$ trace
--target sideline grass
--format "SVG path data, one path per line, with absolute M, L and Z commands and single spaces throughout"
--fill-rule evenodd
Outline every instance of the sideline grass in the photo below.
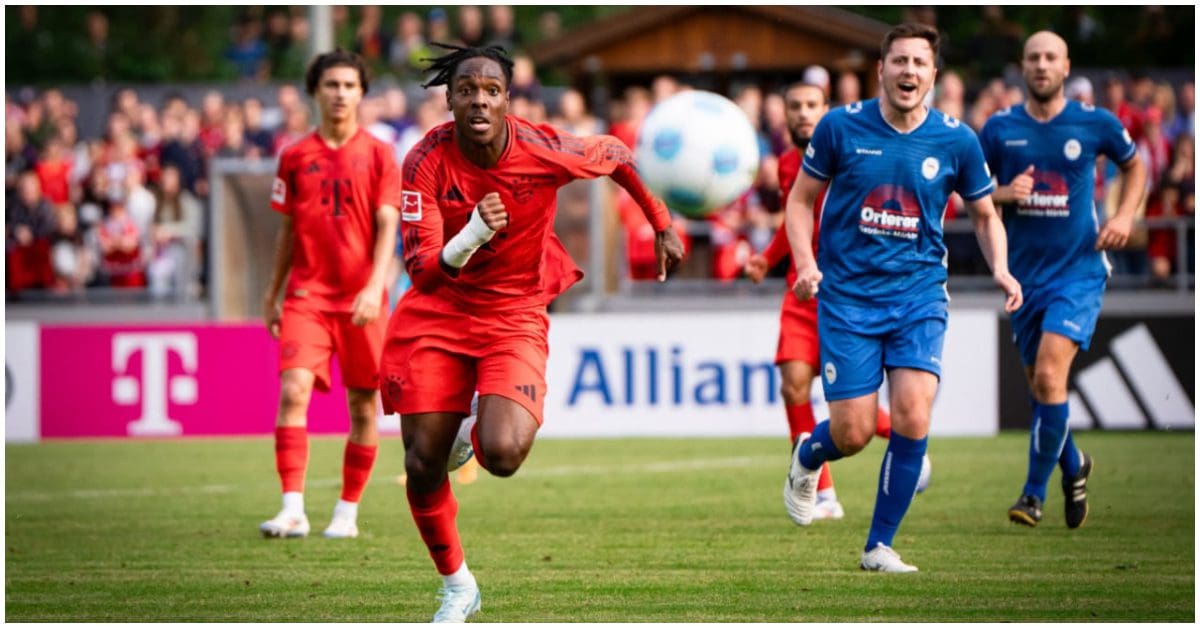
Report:
M 779 498 L 787 463 L 787 443 L 775 439 L 610 440 L 541 440 L 518 475 L 505 481 L 485 476 L 471 486 L 455 486 L 468 562 L 483 587 L 482 622 L 797 621 L 1194 621 L 1194 438 L 1193 434 L 1085 433 L 1076 438 L 1098 461 L 1091 485 L 1092 512 L 1084 528 L 1070 532 L 1062 523 L 1062 497 L 1055 472 L 1042 525 L 1033 529 L 1008 524 L 1005 512 L 1023 485 L 1027 435 L 1014 433 L 986 439 L 935 439 L 929 448 L 934 465 L 932 488 L 917 498 L 897 537 L 896 548 L 922 572 L 905 576 L 862 573 L 856 567 L 871 513 L 882 443 L 833 466 L 838 489 L 847 518 L 797 529 L 787 518 Z M 361 510 L 359 539 L 337 542 L 319 537 L 338 494 L 342 443 L 335 439 L 313 439 L 307 501 L 314 537 L 295 541 L 265 541 L 255 528 L 279 507 L 271 440 L 59 442 L 6 447 L 6 620 L 17 621 L 428 621 L 436 607 L 437 578 L 410 518 L 397 476 L 402 470 L 402 447 L 395 438 L 385 441 Z

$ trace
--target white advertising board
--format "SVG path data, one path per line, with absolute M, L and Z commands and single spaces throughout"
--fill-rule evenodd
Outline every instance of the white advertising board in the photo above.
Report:
M 40 353 L 38 324 L 31 322 L 5 322 L 5 428 L 6 442 L 33 442 L 39 440 L 40 432 L 39 410 L 40 406 Z

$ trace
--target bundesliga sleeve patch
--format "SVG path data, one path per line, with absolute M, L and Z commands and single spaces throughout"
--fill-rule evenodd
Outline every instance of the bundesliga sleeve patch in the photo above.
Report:
M 415 191 L 402 191 L 402 200 L 401 217 L 402 221 L 420 221 L 422 218 L 422 205 L 420 192 Z
M 276 177 L 273 182 L 270 200 L 277 204 L 282 205 L 286 203 L 286 184 L 281 178 Z

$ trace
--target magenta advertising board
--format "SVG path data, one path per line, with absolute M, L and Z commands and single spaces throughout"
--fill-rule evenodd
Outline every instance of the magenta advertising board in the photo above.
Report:
M 40 395 L 41 438 L 263 435 L 273 433 L 278 397 L 278 346 L 261 325 L 203 325 L 41 326 Z M 345 434 L 349 428 L 346 399 L 335 360 L 331 393 L 314 392 L 309 411 L 310 434 Z

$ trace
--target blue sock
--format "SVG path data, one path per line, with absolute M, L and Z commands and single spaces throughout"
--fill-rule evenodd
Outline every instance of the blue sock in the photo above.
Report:
M 927 448 L 927 437 L 916 440 L 905 437 L 893 430 L 881 467 L 873 517 L 865 549 L 869 552 L 878 542 L 891 547 L 897 530 L 914 497 L 923 459 Z
M 1031 431 L 1029 453 L 1029 464 L 1027 478 L 1022 494 L 1035 496 L 1045 502 L 1047 485 L 1050 476 L 1059 459 L 1067 431 L 1068 403 L 1060 404 L 1038 404 Z
M 1070 477 L 1078 476 L 1081 466 L 1081 455 L 1074 442 L 1070 428 L 1068 426 L 1065 441 L 1058 463 L 1064 475 Z
M 799 448 L 798 459 L 802 466 L 810 470 L 820 469 L 823 463 L 840 459 L 843 455 L 833 442 L 830 430 L 830 421 L 826 420 L 820 423 L 815 427 L 809 439 Z

